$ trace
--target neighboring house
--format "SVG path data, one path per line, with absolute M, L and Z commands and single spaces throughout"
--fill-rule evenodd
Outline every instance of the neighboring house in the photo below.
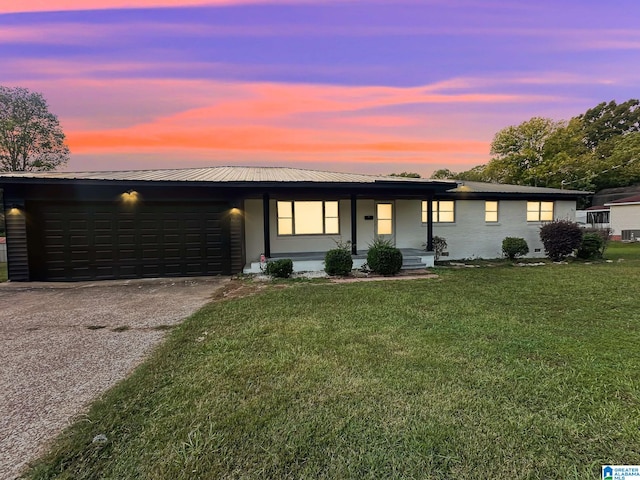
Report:
M 640 195 L 633 196 L 624 198 L 605 204 L 605 206 L 610 208 L 610 222 L 612 239 L 616 240 L 631 241 L 638 241 L 640 238 Z
M 392 241 L 398 248 L 411 250 L 426 265 L 433 265 L 432 240 L 435 235 L 446 238 L 448 259 L 500 257 L 502 239 L 508 236 L 526 238 L 532 256 L 544 255 L 538 232 L 542 223 L 555 219 L 575 219 L 576 200 L 588 192 L 521 186 L 366 175 L 270 167 L 215 167 L 190 169 L 69 173 L 16 173 L 0 175 L 0 187 L 4 188 L 9 279 L 13 281 L 45 280 L 62 281 L 125 278 L 212 275 L 257 271 L 261 255 L 268 258 L 288 256 L 316 260 L 313 268 L 320 268 L 323 254 L 340 242 L 351 242 L 352 253 L 360 259 L 373 239 L 380 237 Z
M 4 237 L 0 237 L 0 263 L 4 263 L 7 262 L 6 243 L 6 238 Z
M 580 210 L 576 211 L 576 222 L 579 223 L 581 227 L 586 228 L 588 227 L 593 228 L 606 229 L 610 228 L 610 207 L 602 205 L 598 205 L 587 208 L 586 210 Z

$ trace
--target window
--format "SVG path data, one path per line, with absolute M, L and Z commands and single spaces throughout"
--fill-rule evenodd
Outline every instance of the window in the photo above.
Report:
M 485 222 L 498 222 L 498 201 L 485 201 Z
M 390 203 L 378 203 L 376 209 L 377 207 L 377 235 L 393 235 L 393 205 Z
M 277 217 L 278 235 L 300 235 L 323 234 L 339 234 L 339 226 L 338 201 L 277 201 Z
M 455 201 L 432 201 L 432 207 L 433 213 L 432 218 L 433 222 L 440 223 L 453 223 L 455 220 L 454 209 Z M 428 214 L 427 207 L 427 201 L 422 201 L 422 216 L 421 214 L 422 223 L 427 223 Z
M 554 212 L 553 214 L 554 207 L 554 202 L 548 202 L 528 201 L 527 204 L 527 221 L 531 222 L 546 221 L 553 221 Z

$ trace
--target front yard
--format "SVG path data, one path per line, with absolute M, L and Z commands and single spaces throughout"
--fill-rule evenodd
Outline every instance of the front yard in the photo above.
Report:
M 614 263 L 438 269 L 439 279 L 341 284 L 318 282 L 277 282 L 261 289 L 249 280 L 236 280 L 230 290 L 261 290 L 252 295 L 211 303 L 169 335 L 167 342 L 129 378 L 94 404 L 89 413 L 58 439 L 49 455 L 29 473 L 30 478 L 202 479 L 207 478 L 315 479 L 358 478 L 478 479 L 483 478 L 539 479 L 598 479 L 602 464 L 640 464 L 640 299 L 638 295 L 640 244 L 629 247 L 613 245 L 608 255 Z M 106 435 L 106 443 L 91 443 L 98 434 Z

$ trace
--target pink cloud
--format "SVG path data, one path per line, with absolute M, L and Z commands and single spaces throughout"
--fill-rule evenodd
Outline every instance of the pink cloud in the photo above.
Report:
M 202 6 L 222 6 L 266 3 L 271 4 L 296 4 L 315 3 L 315 0 L 96 0 L 89 2 L 85 0 L 20 0 L 0 3 L 0 14 L 6 13 L 53 11 L 91 10 L 112 9 L 145 8 L 181 7 Z M 324 2 L 332 0 L 321 0 Z

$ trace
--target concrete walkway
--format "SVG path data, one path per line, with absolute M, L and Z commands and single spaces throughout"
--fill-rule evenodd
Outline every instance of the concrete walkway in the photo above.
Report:
M 100 394 L 128 375 L 163 338 L 168 327 L 175 325 L 209 301 L 217 290 L 230 279 L 217 277 L 71 283 L 1 283 L 0 291 L 0 478 L 12 479 L 19 475 L 29 462 L 44 453 L 50 442 Z

